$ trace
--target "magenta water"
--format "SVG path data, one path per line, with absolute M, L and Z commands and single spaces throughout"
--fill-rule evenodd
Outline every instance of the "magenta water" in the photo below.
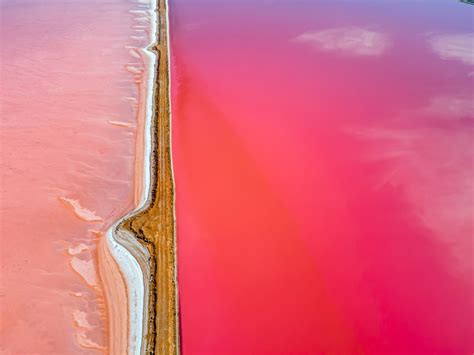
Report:
M 473 117 L 472 89 L 474 72 L 472 6 L 454 1 L 217 1 L 177 0 L 171 2 L 171 29 L 173 129 L 173 156 L 176 181 L 180 303 L 183 352 L 190 354 L 381 354 L 472 353 L 474 347 L 472 329 Z

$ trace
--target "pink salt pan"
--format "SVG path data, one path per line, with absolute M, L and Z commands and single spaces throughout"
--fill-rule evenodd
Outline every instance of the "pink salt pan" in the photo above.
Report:
M 186 354 L 473 354 L 473 183 L 474 179 L 473 34 L 474 6 L 449 0 L 390 1 L 370 0 L 359 1 L 231 0 L 221 1 L 175 0 L 170 3 L 172 70 L 173 156 L 176 185 L 176 205 L 182 346 Z
M 147 84 L 142 82 L 144 74 L 127 70 L 127 66 L 143 67 L 142 60 L 128 51 L 145 47 L 149 33 L 140 32 L 140 39 L 132 38 L 137 34 L 135 17 L 144 16 L 131 12 L 145 6 L 124 0 L 109 4 L 78 1 L 66 2 L 11 2 L 2 5 L 1 56 L 2 83 L 0 87 L 2 124 L 0 132 L 1 152 L 1 245 L 0 272 L 2 295 L 0 337 L 2 341 L 0 350 L 7 353 L 74 354 L 111 351 L 119 354 L 127 345 L 127 337 L 113 344 L 109 342 L 109 313 L 121 315 L 114 326 L 127 335 L 128 309 L 126 286 L 118 266 L 102 247 L 97 248 L 109 226 L 135 206 L 137 192 L 142 190 L 140 177 L 135 183 L 136 169 L 142 169 L 143 158 L 136 159 L 139 137 L 134 130 L 118 129 L 114 125 L 144 127 L 137 115 L 141 112 L 139 94 Z M 122 300 L 111 306 L 105 303 L 105 298 Z M 112 287 L 103 289 L 103 281 Z

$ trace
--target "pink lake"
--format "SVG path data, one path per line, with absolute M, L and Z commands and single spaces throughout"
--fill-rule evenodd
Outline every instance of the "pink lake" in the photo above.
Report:
M 243 1 L 171 0 L 170 13 L 173 161 L 175 173 L 181 344 L 183 354 L 470 354 L 474 353 L 472 247 L 473 219 L 473 99 L 474 61 L 473 6 L 450 0 L 388 1 L 263 0 Z M 110 349 L 104 293 L 98 271 L 97 243 L 111 224 L 138 204 L 142 163 L 144 75 L 143 50 L 150 40 L 149 5 L 143 1 L 62 1 L 4 0 L 0 6 L 1 35 L 0 226 L 0 352 L 8 354 L 68 354 L 106 352 Z
M 467 354 L 474 352 L 473 323 L 472 231 L 473 223 L 473 79 L 474 75 L 472 6 L 449 0 L 423 1 L 222 1 L 176 0 L 171 2 L 172 95 L 173 113 L 173 153 L 176 188 L 182 349 L 185 354 Z
M 2 354 L 64 354 L 87 353 L 108 350 L 107 317 L 102 288 L 97 268 L 97 243 L 111 223 L 135 206 L 137 187 L 134 182 L 137 147 L 137 135 L 140 125 L 138 109 L 141 98 L 143 67 L 140 49 L 149 42 L 150 23 L 139 10 L 148 10 L 147 4 L 131 1 L 7 1 L 1 3 L 1 105 L 2 125 L 0 134 L 1 150 L 1 262 L 2 310 L 0 335 Z

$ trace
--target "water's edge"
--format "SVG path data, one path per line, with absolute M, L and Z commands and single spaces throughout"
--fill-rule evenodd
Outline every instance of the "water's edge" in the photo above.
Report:
M 137 144 L 142 144 L 143 154 L 141 167 L 137 166 L 136 176 L 142 179 L 138 183 L 138 203 L 135 209 L 115 222 L 105 235 L 105 242 L 101 244 L 101 273 L 104 283 L 109 315 L 109 352 L 114 353 L 124 353 L 135 354 L 155 352 L 165 354 L 178 354 L 179 350 L 176 261 L 174 194 L 174 182 L 171 157 L 171 118 L 169 85 L 168 4 L 166 0 L 151 0 L 150 11 L 139 11 L 150 17 L 151 31 L 151 40 L 148 47 L 140 51 L 143 56 L 147 83 L 140 107 L 144 109 L 143 141 Z M 106 263 L 106 255 L 111 255 L 119 269 L 126 288 L 128 315 L 125 320 L 118 310 L 117 305 L 124 302 L 120 298 L 119 286 L 111 284 L 113 270 Z M 128 322 L 125 329 L 121 323 Z M 158 64 L 159 57 L 165 59 Z M 165 295 L 159 293 L 166 289 Z M 161 206 L 164 199 L 166 206 Z M 122 334 L 126 328 L 127 334 Z M 123 343 L 125 337 L 127 342 Z

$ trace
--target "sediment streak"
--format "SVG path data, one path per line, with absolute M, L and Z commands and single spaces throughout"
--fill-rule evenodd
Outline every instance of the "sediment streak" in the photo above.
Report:
M 115 223 L 108 231 L 100 246 L 101 264 L 101 275 L 105 283 L 109 320 L 110 353 L 115 354 L 179 354 L 178 310 L 177 293 L 174 197 L 174 184 L 171 151 L 171 116 L 169 82 L 168 5 L 166 0 L 155 0 L 153 4 L 156 10 L 152 14 L 153 35 L 151 47 L 144 51 L 154 70 L 149 70 L 147 93 L 147 108 L 144 135 L 143 169 L 142 174 L 143 185 L 137 209 Z M 126 318 L 120 311 L 126 308 Z M 126 296 L 127 300 L 119 299 Z

